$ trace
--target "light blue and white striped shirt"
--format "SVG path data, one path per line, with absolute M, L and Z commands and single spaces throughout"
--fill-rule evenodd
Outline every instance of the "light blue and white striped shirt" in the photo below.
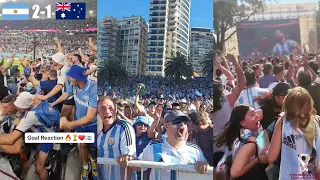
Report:
M 236 102 L 235 101 L 235 106 L 242 104 L 245 104 L 250 105 L 256 109 L 259 109 L 260 107 L 260 106 L 255 99 L 256 98 L 263 95 L 265 93 L 270 92 L 268 91 L 270 90 L 257 87 L 251 87 L 253 88 L 249 88 L 242 90 L 242 91 L 239 96 Z
M 132 126 L 129 122 L 122 120 L 117 120 L 115 124 L 106 132 L 102 131 L 98 134 L 97 143 L 98 147 L 98 157 L 111 158 L 117 158 L 118 156 L 127 154 L 129 155 L 136 156 L 136 147 L 135 132 Z M 121 180 L 121 170 L 120 166 L 111 165 L 110 172 L 109 171 L 109 165 L 100 165 L 99 163 L 98 170 L 98 179 L 105 179 L 111 177 L 110 180 Z M 136 178 L 131 178 L 134 179 Z
M 176 149 L 169 144 L 166 139 L 166 136 L 163 136 L 162 139 L 150 142 L 139 156 L 139 160 L 147 161 L 162 162 L 172 164 L 182 164 L 189 165 L 194 164 L 198 161 L 207 162 L 206 158 L 204 157 L 203 153 L 199 147 L 193 144 L 185 142 L 182 146 Z M 153 169 L 152 168 L 150 176 L 150 180 L 175 180 L 177 177 L 176 171 L 172 170 L 172 171 Z M 160 174 L 160 179 L 159 178 L 159 172 Z

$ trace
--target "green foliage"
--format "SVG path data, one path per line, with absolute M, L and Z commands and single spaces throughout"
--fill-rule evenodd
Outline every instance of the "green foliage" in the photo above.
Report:
M 265 2 L 275 1 L 273 0 L 214 0 L 214 29 L 216 36 L 216 42 L 213 48 L 223 50 L 224 43 L 228 40 L 235 34 L 237 30 L 234 30 L 226 36 L 226 32 L 230 29 L 236 26 L 237 23 L 245 21 L 249 19 L 253 15 L 258 12 L 263 12 L 265 9 Z
M 124 81 L 128 78 L 128 74 L 125 69 L 121 66 L 120 62 L 116 60 L 101 60 L 103 61 L 99 62 L 98 77 L 99 77 L 98 79 L 99 83 L 107 81 L 109 84 L 114 86 L 115 85 Z
M 165 65 L 165 77 L 168 77 L 166 78 L 171 79 L 177 82 L 181 82 L 183 80 L 183 76 L 184 77 L 188 79 L 191 78 L 193 73 L 193 69 L 191 65 L 187 61 L 187 57 L 180 52 L 178 51 L 175 56 L 173 54 L 171 58 L 167 58 Z

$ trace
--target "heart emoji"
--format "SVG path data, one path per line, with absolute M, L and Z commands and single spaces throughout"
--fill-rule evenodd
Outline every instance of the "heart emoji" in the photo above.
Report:
M 85 135 L 78 135 L 78 138 L 82 141 L 85 137 Z

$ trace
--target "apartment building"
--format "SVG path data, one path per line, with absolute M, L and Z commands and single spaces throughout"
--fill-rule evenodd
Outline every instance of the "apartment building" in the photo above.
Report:
M 187 56 L 189 55 L 189 49 L 190 9 L 190 0 L 151 0 L 150 5 L 149 33 L 148 38 L 148 50 L 147 55 L 146 74 L 153 75 L 160 75 L 164 76 L 165 63 L 167 58 L 170 58 L 178 51 Z
M 100 62 L 107 60 L 116 60 L 120 61 L 122 56 L 121 52 L 122 48 L 121 49 L 122 44 L 121 37 L 121 33 L 120 28 L 115 18 L 114 18 L 110 16 L 106 16 L 103 20 L 98 23 L 98 57 Z
M 121 54 L 121 65 L 126 69 L 129 74 L 134 75 L 145 75 L 146 69 L 145 70 L 146 64 L 147 49 L 148 31 L 148 26 L 144 19 L 140 16 L 134 16 L 132 17 L 128 17 L 117 19 L 119 25 L 121 30 L 122 47 Z
M 213 33 L 210 28 L 206 28 L 196 27 L 195 28 L 191 28 L 190 43 L 190 52 L 189 61 L 193 68 L 196 73 L 201 74 L 202 70 L 201 63 L 205 59 L 205 55 L 212 50 L 212 48 L 214 41 Z

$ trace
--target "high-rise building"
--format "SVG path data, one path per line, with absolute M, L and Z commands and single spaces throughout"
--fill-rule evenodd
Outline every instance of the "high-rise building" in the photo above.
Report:
M 116 19 L 110 16 L 106 16 L 99 24 L 99 32 L 98 43 L 99 59 L 103 61 L 106 60 L 118 60 L 130 75 L 145 75 L 146 59 L 147 51 L 148 25 L 142 17 L 138 16 L 128 17 Z
M 103 20 L 98 23 L 98 52 L 100 63 L 101 61 L 110 60 L 116 60 L 120 61 L 121 59 L 121 43 L 122 45 L 121 37 L 120 28 L 117 22 L 114 18 L 110 16 L 106 16 Z
M 189 37 L 190 15 L 190 0 L 151 0 L 150 5 L 149 33 L 148 42 L 147 64 L 146 68 L 147 74 L 156 75 L 164 75 L 165 63 L 167 58 L 170 58 L 178 51 L 187 56 L 189 55 Z
M 211 32 L 210 28 L 191 28 L 190 45 L 190 52 L 189 61 L 190 63 L 193 67 L 194 71 L 201 74 L 202 69 L 201 64 L 201 62 L 205 59 L 205 55 L 212 50 L 212 48 L 214 41 L 213 33 Z
M 128 17 L 117 19 L 118 24 L 119 24 L 121 29 L 122 49 L 122 53 L 121 64 L 126 70 L 129 74 L 134 75 L 145 75 L 146 60 L 147 52 L 148 29 L 148 26 L 144 19 L 140 16 L 134 16 L 132 17 Z

